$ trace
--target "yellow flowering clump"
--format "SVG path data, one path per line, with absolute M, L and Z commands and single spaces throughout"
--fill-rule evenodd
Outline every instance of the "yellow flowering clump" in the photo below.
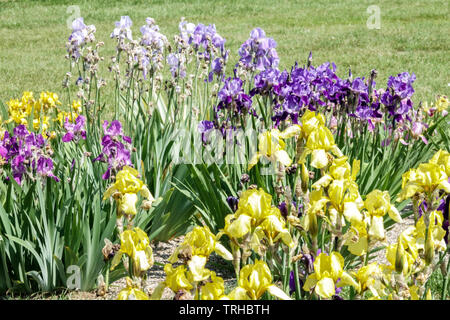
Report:
M 343 156 L 333 160 L 326 173 L 317 181 L 312 185 L 312 189 L 316 191 L 323 189 L 327 194 L 329 196 L 323 196 L 322 199 L 327 199 L 330 204 L 328 209 L 332 223 L 336 224 L 342 215 L 347 221 L 351 222 L 355 220 L 362 221 L 363 217 L 360 211 L 363 207 L 363 202 L 359 192 L 359 188 L 355 181 L 360 167 L 359 161 L 355 160 L 351 168 L 347 160 L 349 157 Z
M 152 267 L 154 263 L 153 254 L 149 239 L 147 235 L 144 231 L 137 227 L 132 230 L 127 230 L 121 233 L 120 236 L 121 246 L 119 251 L 114 257 L 111 264 L 111 269 L 113 269 L 119 264 L 122 259 L 123 254 L 127 256 L 132 259 L 133 274 L 136 276 L 140 276 L 142 272 L 146 271 Z
M 273 296 L 283 300 L 291 300 L 291 298 L 282 290 L 272 283 L 272 276 L 269 267 L 264 261 L 256 260 L 254 264 L 249 264 L 243 267 L 240 271 L 238 286 L 229 293 L 226 297 L 232 300 L 258 300 L 266 291 Z
M 137 194 L 140 193 L 148 202 L 150 204 L 155 200 L 146 185 L 138 177 L 138 171 L 135 169 L 125 165 L 122 170 L 117 173 L 115 182 L 104 192 L 103 201 L 112 196 L 116 201 L 118 206 L 117 210 L 118 218 L 122 217 L 122 215 L 134 216 L 136 213 Z
M 127 277 L 126 280 L 127 286 L 119 292 L 117 300 L 150 300 L 150 299 L 146 293 L 139 289 L 139 287 L 132 282 L 131 278 Z
M 252 236 L 261 237 L 264 233 L 264 238 L 271 244 L 280 240 L 290 247 L 294 246 L 292 238 L 286 226 L 286 223 L 281 215 L 279 209 L 271 205 L 272 196 L 264 192 L 263 189 L 251 189 L 243 192 L 240 198 L 237 211 L 233 214 L 225 216 L 225 226 L 222 232 L 226 234 L 232 239 L 236 241 L 248 235 Z
M 7 104 L 9 108 L 9 113 L 10 117 L 9 121 L 13 121 L 18 124 L 28 125 L 28 118 L 32 117 L 33 121 L 33 125 L 34 129 L 39 128 L 40 121 L 40 117 L 47 114 L 50 110 L 55 108 L 59 105 L 62 105 L 57 94 L 48 91 L 44 92 L 41 92 L 39 100 L 34 99 L 32 92 L 27 92 L 26 90 L 23 94 L 21 99 L 11 99 Z M 48 123 L 48 117 L 44 122 Z
M 450 184 L 448 181 L 448 176 L 447 171 L 449 166 L 448 161 L 449 158 L 440 150 L 431 160 L 430 162 L 420 164 L 417 169 L 411 169 L 402 175 L 402 188 L 397 201 L 402 201 L 420 194 L 423 194 L 429 197 L 436 191 L 441 190 L 447 193 L 450 193 Z M 441 160 L 440 155 L 443 155 Z
M 311 154 L 311 166 L 318 169 L 322 169 L 328 165 L 330 161 L 331 153 L 338 157 L 342 157 L 343 155 L 341 151 L 337 146 L 331 132 L 324 124 L 324 119 L 323 115 L 316 116 L 314 112 L 308 110 L 301 119 L 304 133 L 304 137 L 306 141 L 306 145 L 299 159 L 299 163 L 304 163 L 308 155 Z
M 343 270 L 344 263 L 344 259 L 340 253 L 336 252 L 333 252 L 329 255 L 321 252 L 316 258 L 314 262 L 314 272 L 308 276 L 303 288 L 306 292 L 314 288 L 314 292 L 322 298 L 330 298 L 335 295 L 336 287 L 341 287 L 349 284 L 359 291 L 359 286 L 349 273 Z
M 232 260 L 232 255 L 223 245 L 218 242 L 216 237 L 210 230 L 207 226 L 202 226 L 204 227 L 196 226 L 193 230 L 186 234 L 185 238 L 181 245 L 177 247 L 169 259 L 169 263 L 175 263 L 181 257 L 186 260 L 190 260 L 193 256 L 208 257 L 213 252 L 215 252 L 227 260 Z
M 258 151 L 251 159 L 248 166 L 248 170 L 249 170 L 258 163 L 259 159 L 262 157 L 269 159 L 272 162 L 279 162 L 285 166 L 289 166 L 292 164 L 292 160 L 289 156 L 285 149 L 286 145 L 285 141 L 282 139 L 287 139 L 292 137 L 296 135 L 300 135 L 302 131 L 300 126 L 295 124 L 285 129 L 282 133 L 277 129 L 272 129 L 267 131 L 260 134 L 258 138 Z
M 386 295 L 385 286 L 383 283 L 383 271 L 379 264 L 374 262 L 362 267 L 356 272 L 351 273 L 355 276 L 358 286 L 358 294 L 361 295 L 366 291 L 369 290 L 374 298 L 381 298 Z

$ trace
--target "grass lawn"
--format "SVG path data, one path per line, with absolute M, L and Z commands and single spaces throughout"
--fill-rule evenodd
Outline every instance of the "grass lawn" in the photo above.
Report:
M 75 13 L 67 9 L 72 5 L 77 5 L 86 24 L 94 24 L 97 29 L 97 39 L 105 41 L 105 46 L 101 52 L 105 58 L 102 75 L 109 76 L 107 69 L 110 57 L 114 54 L 114 42 L 108 37 L 121 15 L 129 15 L 133 21 L 133 31 L 136 38 L 140 35 L 139 29 L 145 22 L 145 17 L 152 16 L 170 41 L 177 32 L 180 17 L 184 16 L 190 22 L 207 24 L 214 23 L 219 33 L 228 40 L 226 44 L 231 51 L 231 65 L 237 61 L 237 51 L 242 42 L 246 40 L 253 27 L 260 27 L 279 44 L 277 48 L 281 61 L 280 68 L 289 68 L 296 60 L 303 64 L 312 50 L 315 65 L 328 61 L 337 63 L 339 75 L 345 76 L 350 66 L 355 76 L 368 76 L 371 69 L 378 69 L 378 87 L 385 87 L 388 76 L 405 71 L 413 72 L 417 75 L 415 101 L 432 100 L 436 94 L 448 94 L 450 79 L 450 50 L 449 45 L 450 23 L 448 19 L 448 1 L 429 0 L 413 1 L 407 0 L 369 1 L 353 0 L 331 1 L 326 0 L 304 1 L 272 0 L 254 1 L 126 1 L 16 1 L 0 0 L 0 101 L 6 102 L 13 97 L 20 97 L 24 89 L 36 92 L 48 90 L 62 94 L 61 82 L 69 64 L 65 58 L 65 42 L 71 31 L 66 24 Z M 380 29 L 370 29 L 365 25 L 370 15 L 366 10 L 371 4 L 380 7 L 381 19 Z M 112 97 L 112 89 L 107 89 L 107 96 Z

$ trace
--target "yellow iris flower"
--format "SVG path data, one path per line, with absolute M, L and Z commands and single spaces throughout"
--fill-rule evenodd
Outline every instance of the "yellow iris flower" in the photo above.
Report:
M 293 125 L 281 132 L 277 129 L 272 129 L 267 131 L 260 134 L 258 138 L 258 151 L 251 159 L 248 166 L 248 170 L 249 170 L 256 165 L 261 157 L 264 157 L 268 159 L 272 162 L 276 162 L 277 161 L 281 163 L 285 166 L 289 166 L 292 164 L 292 160 L 289 156 L 285 149 L 286 145 L 283 139 L 287 139 L 296 135 L 300 135 L 302 131 L 300 125 Z
M 141 290 L 140 290 L 138 286 L 134 285 L 132 281 L 128 276 L 126 279 L 127 286 L 119 292 L 117 300 L 149 300 L 149 298 L 147 294 Z
M 446 172 L 447 176 L 450 176 L 450 153 L 446 151 L 441 149 L 436 152 L 433 156 L 429 162 L 430 163 L 438 165 Z
M 201 286 L 199 290 L 200 294 L 200 299 L 203 300 L 220 300 L 226 298 L 224 293 L 225 293 L 224 281 L 222 277 L 217 276 L 215 272 L 211 271 L 211 281 L 205 282 L 207 283 L 202 286 Z M 195 298 L 198 299 L 198 292 Z
M 334 138 L 331 132 L 327 127 L 323 126 L 319 126 L 310 133 L 306 141 L 306 145 L 305 149 L 300 158 L 299 162 L 303 163 L 308 155 L 311 154 L 311 166 L 318 169 L 322 169 L 328 165 L 330 160 L 328 154 L 330 152 L 338 157 L 342 157 L 343 155 L 341 151 L 335 143 Z
M 358 291 L 359 294 L 363 294 L 366 290 L 370 290 L 374 298 L 380 298 L 386 295 L 385 288 L 382 282 L 383 272 L 379 264 L 375 262 L 362 267 L 355 273 L 353 273 L 358 283 L 359 288 Z
M 133 274 L 138 276 L 143 272 L 151 268 L 154 264 L 153 253 L 148 236 L 144 231 L 137 227 L 132 230 L 127 230 L 121 233 L 120 238 L 121 242 L 121 246 L 119 251 L 114 257 L 111 264 L 111 270 L 113 270 L 120 262 L 124 254 L 132 259 L 133 267 Z
M 344 243 L 348 248 L 351 253 L 357 256 L 361 256 L 367 253 L 369 243 L 368 242 L 368 234 L 366 226 L 366 222 L 363 220 L 359 221 L 355 220 L 351 222 L 351 226 L 348 231 L 346 235 L 346 239 Z
M 272 195 L 265 193 L 262 188 L 247 190 L 243 192 L 240 198 L 237 211 L 233 214 L 225 216 L 225 226 L 222 232 L 235 239 L 240 239 L 250 233 L 259 238 L 261 236 L 261 232 L 264 233 L 269 242 L 272 243 L 281 240 L 287 245 L 291 247 L 294 245 L 291 237 L 286 227 L 286 223 L 281 216 L 279 209 L 271 205 Z M 219 232 L 218 238 L 221 234 Z
M 122 170 L 117 173 L 115 183 L 110 186 L 105 192 L 102 199 L 105 200 L 113 195 L 114 195 L 118 204 L 118 217 L 120 217 L 124 214 L 129 215 L 136 215 L 137 211 L 136 212 L 137 193 L 139 193 L 150 202 L 154 201 L 153 197 L 146 185 L 137 177 L 139 172 L 135 169 L 125 165 Z
M 371 219 L 370 223 L 369 234 L 371 238 L 381 240 L 385 238 L 385 232 L 384 227 L 383 216 L 387 213 L 393 220 L 401 223 L 402 219 L 398 211 L 390 202 L 390 197 L 387 191 L 374 190 L 368 194 L 364 202 L 364 206 L 366 209 Z
M 448 181 L 448 176 L 446 173 L 446 166 L 431 162 L 420 164 L 417 169 L 411 169 L 402 175 L 402 188 L 397 201 L 402 201 L 420 193 L 431 194 L 436 190 L 443 190 L 447 193 L 450 193 L 450 184 Z M 433 160 L 437 161 L 438 159 Z
M 387 247 L 386 252 L 386 257 L 390 264 L 389 268 L 398 271 L 396 272 L 401 272 L 405 275 L 410 274 L 413 270 L 414 264 L 418 258 L 419 260 L 418 247 L 417 242 L 415 237 L 416 229 L 414 226 L 409 227 L 400 234 L 397 243 L 391 245 Z
M 321 252 L 316 258 L 314 262 L 314 273 L 309 274 L 303 287 L 306 292 L 314 288 L 314 292 L 323 298 L 330 298 L 335 295 L 336 287 L 336 283 L 338 282 L 337 286 L 341 287 L 349 284 L 359 291 L 359 286 L 352 277 L 352 276 L 343 270 L 344 259 L 339 252 L 333 252 L 329 255 Z
M 159 283 L 153 292 L 151 298 L 153 300 L 160 300 L 162 295 L 165 288 L 169 288 L 171 290 L 175 293 L 181 290 L 187 292 L 193 289 L 194 287 L 189 278 L 188 280 L 187 270 L 185 265 L 181 265 L 175 268 L 173 268 L 172 264 L 166 264 L 164 267 L 164 271 L 166 275 L 165 281 Z
M 301 120 L 303 131 L 303 137 L 307 139 L 311 133 L 312 132 L 317 128 L 323 126 L 325 126 L 325 118 L 322 114 L 318 113 L 316 114 L 314 111 L 306 110 L 302 117 L 301 116 Z
M 287 294 L 272 283 L 272 276 L 269 268 L 265 261 L 256 260 L 254 264 L 249 264 L 243 267 L 240 271 L 239 282 L 237 287 L 226 296 L 232 300 L 258 300 L 266 291 L 270 294 L 282 300 L 292 300 Z
M 200 227 L 198 226 L 188 233 L 187 233 L 182 244 L 177 247 L 169 259 L 169 263 L 175 263 L 178 259 L 178 255 L 182 252 L 188 251 L 191 256 L 199 256 L 208 257 L 214 251 L 222 257 L 227 260 L 232 260 L 233 258 L 232 254 L 222 245 L 219 243 L 214 235 L 207 226 Z

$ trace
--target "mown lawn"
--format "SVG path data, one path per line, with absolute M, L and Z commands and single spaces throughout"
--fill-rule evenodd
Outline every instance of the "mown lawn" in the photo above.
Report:
M 106 42 L 102 52 L 105 59 L 103 66 L 103 75 L 108 76 L 107 66 L 114 51 L 114 43 L 109 37 L 115 22 L 119 20 L 121 15 L 129 15 L 133 21 L 133 30 L 136 37 L 140 35 L 139 29 L 145 22 L 145 17 L 152 16 L 170 41 L 178 30 L 178 24 L 181 16 L 194 23 L 215 24 L 219 33 L 227 39 L 227 46 L 231 51 L 233 65 L 237 59 L 237 50 L 242 42 L 246 40 L 252 28 L 261 27 L 277 41 L 282 68 L 289 68 L 296 61 L 304 64 L 309 52 L 313 52 L 314 64 L 332 60 L 338 65 L 338 73 L 342 76 L 346 75 L 350 66 L 354 75 L 367 76 L 373 68 L 378 70 L 378 87 L 385 87 L 387 76 L 405 71 L 413 72 L 417 75 L 415 101 L 433 99 L 436 94 L 448 94 L 450 78 L 450 57 L 449 39 L 450 29 L 448 1 L 428 0 L 415 1 L 405 0 L 370 1 L 352 0 L 331 1 L 325 0 L 303 1 L 273 0 L 237 1 L 225 0 L 215 1 L 105 1 L 10 1 L 0 0 L 0 101 L 4 102 L 13 97 L 19 97 L 24 90 L 36 91 L 51 90 L 62 94 L 61 82 L 69 64 L 65 59 L 65 42 L 70 32 L 67 23 L 74 11 L 68 11 L 69 6 L 78 5 L 86 23 L 97 26 L 97 38 Z M 381 19 L 380 29 L 367 29 L 366 22 L 370 15 L 366 10 L 371 4 L 380 7 Z M 112 89 L 107 89 L 107 95 L 111 96 Z

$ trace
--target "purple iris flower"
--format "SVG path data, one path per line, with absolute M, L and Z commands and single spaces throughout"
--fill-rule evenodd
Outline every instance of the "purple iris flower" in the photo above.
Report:
M 86 132 L 84 128 L 86 122 L 86 118 L 84 116 L 80 115 L 76 118 L 75 124 L 74 124 L 70 122 L 69 121 L 67 117 L 66 120 L 64 124 L 64 128 L 66 129 L 67 133 L 63 136 L 62 140 L 63 142 L 78 141 L 80 138 L 85 140 L 86 138 Z
M 292 271 L 290 272 L 289 285 L 289 294 L 292 295 L 296 290 L 295 275 L 294 271 Z M 299 280 L 299 284 L 300 288 L 303 287 L 303 282 L 300 278 Z M 300 272 L 305 273 L 304 270 L 300 270 Z
M 122 16 L 120 20 L 121 21 L 114 22 L 116 27 L 113 31 L 110 36 L 112 38 L 122 39 L 126 38 L 131 41 L 132 39 L 132 30 L 131 32 L 132 21 L 129 16 Z
M 216 111 L 223 109 L 229 110 L 235 115 L 245 114 L 252 111 L 252 102 L 251 97 L 244 93 L 243 86 L 243 81 L 239 78 L 229 78 L 224 81 L 223 86 L 219 92 L 218 95 L 220 101 L 217 106 Z
M 20 125 L 13 129 L 13 136 L 9 132 L 5 132 L 3 140 L 0 141 L 0 155 L 5 163 L 10 166 L 12 175 L 17 183 L 20 185 L 25 176 L 33 178 L 36 176 L 50 177 L 57 181 L 60 181 L 53 173 L 54 168 L 52 159 L 51 158 L 47 151 L 47 141 L 40 135 L 28 131 L 24 125 Z
M 403 121 L 405 118 L 408 111 L 412 109 L 412 103 L 411 98 L 414 92 L 412 85 L 416 78 L 415 74 L 413 72 L 411 75 L 407 72 L 399 73 L 396 77 L 392 76 L 388 78 L 387 89 L 381 97 L 381 101 L 386 107 L 389 113 L 394 119 L 396 121 Z
M 198 129 L 199 133 L 201 133 L 203 143 L 207 143 L 208 141 L 207 136 L 210 131 L 214 128 L 214 124 L 212 121 L 202 120 L 198 125 Z
M 185 67 L 183 61 L 177 54 L 172 53 L 167 56 L 167 63 L 169 64 L 171 73 L 174 78 L 179 78 L 177 77 L 183 78 L 186 76 L 186 72 Z
M 111 174 L 120 171 L 125 166 L 132 166 L 131 157 L 131 149 L 132 151 L 131 138 L 123 134 L 122 126 L 120 122 L 115 120 L 110 123 L 106 120 L 103 125 L 104 133 L 101 144 L 103 148 L 101 154 L 92 161 L 99 161 L 108 163 L 108 167 L 106 172 L 101 176 L 105 180 L 110 178 Z M 123 142 L 120 141 L 121 138 Z
M 279 63 L 279 58 L 276 49 L 277 43 L 271 38 L 267 38 L 263 29 L 256 28 L 251 31 L 249 39 L 242 44 L 238 52 L 240 56 L 240 61 L 246 69 L 262 71 L 271 68 L 276 68 Z

